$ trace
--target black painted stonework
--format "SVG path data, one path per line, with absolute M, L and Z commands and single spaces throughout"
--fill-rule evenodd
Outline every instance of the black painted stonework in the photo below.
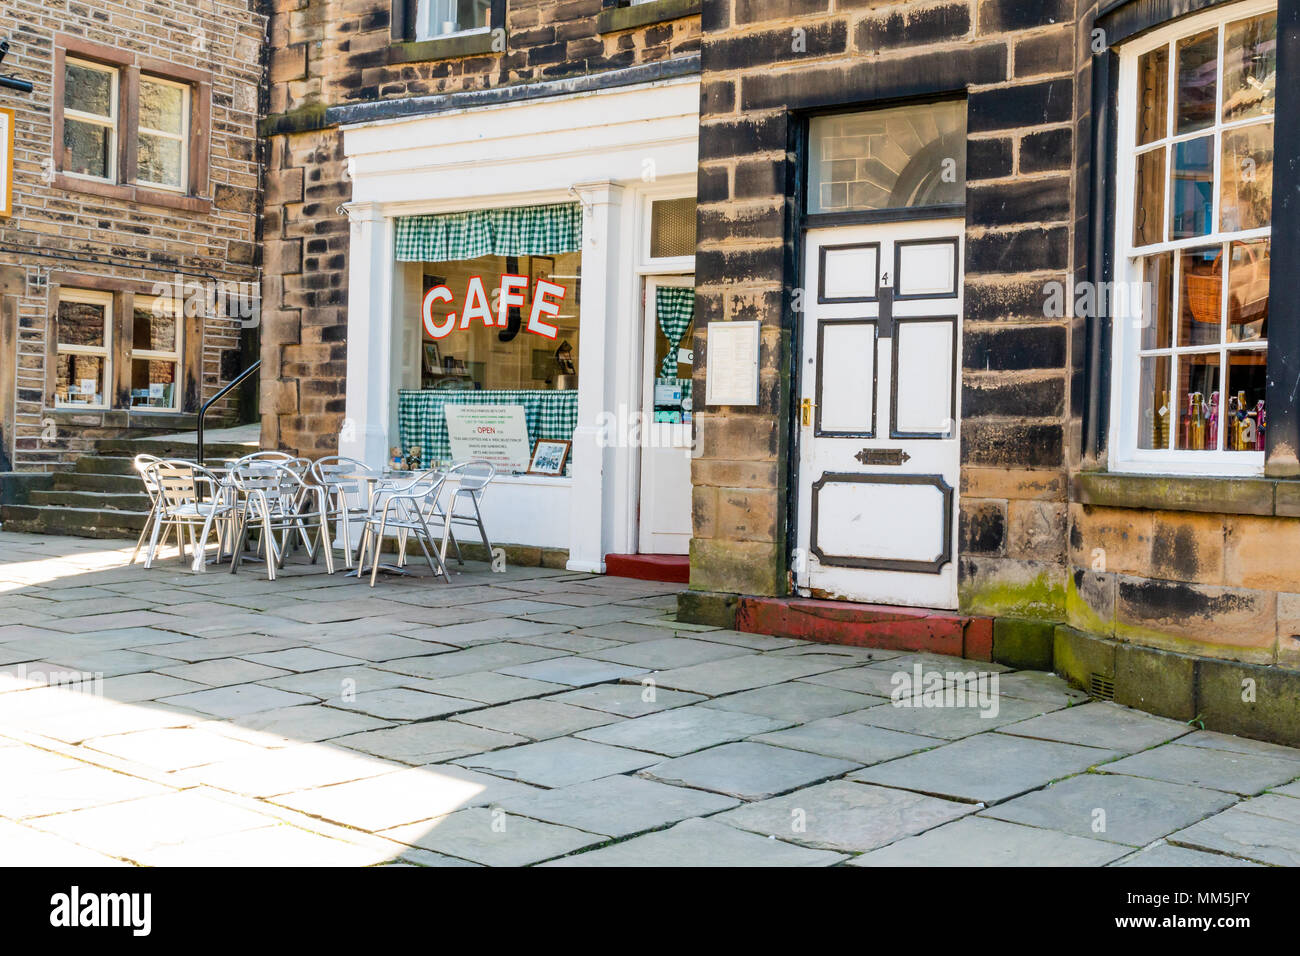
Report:
M 1067 176 L 969 187 L 967 193 L 967 226 L 998 226 L 1023 223 L 1062 222 L 1068 219 L 1070 211 L 1070 180 Z
M 963 384 L 961 404 L 962 419 L 994 416 L 1048 418 L 1058 417 L 1064 413 L 1064 381 L 1061 373 L 1054 369 L 1052 377 L 1023 380 L 1009 380 L 999 377 L 988 376 L 977 379 L 968 377 Z
M 1044 468 L 1060 467 L 1063 463 L 1064 435 L 1060 424 L 1032 424 L 1020 422 L 977 420 L 962 422 L 962 462 L 966 465 L 1008 467 Z
M 1006 536 L 1006 520 L 1002 505 L 994 502 L 963 503 L 959 517 L 959 530 L 960 552 L 964 554 L 1003 554 Z
M 1068 230 L 1064 227 L 1042 229 L 1029 229 L 1007 234 L 988 234 L 968 240 L 966 256 L 968 273 L 1020 273 L 1031 271 L 1065 269 L 1068 263 Z
M 1072 79 L 1058 79 L 1043 82 L 978 92 L 970 96 L 968 127 L 972 133 L 1070 121 L 1072 114 Z
M 1066 329 L 1062 325 L 1039 326 L 1016 326 L 991 329 L 967 329 L 964 334 L 963 367 L 969 370 L 1006 371 L 1033 369 L 1064 369 L 1066 355 Z
M 967 149 L 967 183 L 987 179 L 996 179 L 1010 176 L 1013 170 L 1013 148 L 1012 141 L 1007 138 L 968 140 Z
M 1000 32 L 1038 27 L 1072 20 L 1073 4 L 1068 0 L 982 0 L 979 6 L 978 23 L 980 33 Z
M 1020 171 L 1026 173 L 1033 173 L 1054 170 L 1065 170 L 1069 168 L 1073 159 L 1072 132 L 1068 129 L 1053 129 L 1029 134 L 1022 139 L 1020 149 Z
M 878 18 L 865 20 L 859 24 L 855 37 L 857 48 L 865 50 L 897 49 L 910 46 L 950 41 L 966 36 L 970 30 L 970 9 L 965 3 L 907 12 L 892 12 Z

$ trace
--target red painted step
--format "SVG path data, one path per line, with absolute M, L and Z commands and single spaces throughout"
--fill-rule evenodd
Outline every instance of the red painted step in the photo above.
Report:
M 638 554 L 610 554 L 605 557 L 606 573 L 611 576 L 631 578 L 642 580 L 688 584 L 690 571 L 689 557 L 684 555 Z
M 992 620 L 945 611 L 796 598 L 741 597 L 737 605 L 736 630 L 829 643 L 907 651 L 921 651 L 988 661 L 992 652 Z

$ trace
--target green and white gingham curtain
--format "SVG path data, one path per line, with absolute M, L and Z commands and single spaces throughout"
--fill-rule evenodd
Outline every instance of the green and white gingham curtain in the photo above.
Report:
M 571 440 L 578 424 L 578 394 L 576 390 L 450 390 L 399 390 L 399 427 L 400 445 L 404 455 L 416 444 L 422 447 L 424 464 L 436 461 L 450 461 L 452 457 L 445 415 L 445 404 L 491 405 L 519 405 L 523 407 L 530 444 L 540 440 Z
M 397 260 L 407 262 L 440 262 L 472 259 L 487 255 L 508 256 L 553 255 L 581 251 L 582 209 L 580 204 L 565 204 L 516 207 L 398 218 L 396 222 L 396 240 Z
M 656 313 L 660 328 L 668 342 L 669 348 L 661 367 L 660 378 L 676 378 L 678 362 L 677 354 L 683 337 L 694 316 L 695 298 L 695 289 L 690 287 L 658 287 L 656 291 Z

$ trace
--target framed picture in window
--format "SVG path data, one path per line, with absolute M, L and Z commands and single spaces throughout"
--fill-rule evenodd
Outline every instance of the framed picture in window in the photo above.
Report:
M 535 289 L 539 281 L 551 281 L 555 270 L 555 258 L 547 256 L 531 256 L 530 261 L 530 288 Z
M 436 374 L 442 371 L 442 359 L 439 347 L 436 342 L 424 342 L 424 368 L 426 373 L 431 374 Z
M 527 474 L 555 476 L 562 476 L 571 450 L 571 441 L 561 440 L 540 440 L 535 443 Z

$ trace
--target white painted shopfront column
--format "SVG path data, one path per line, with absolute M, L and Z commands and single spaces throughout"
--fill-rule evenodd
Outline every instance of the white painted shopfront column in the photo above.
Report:
M 605 494 L 605 479 L 617 449 L 609 446 L 600 418 L 613 404 L 616 336 L 612 334 L 612 319 L 620 314 L 618 271 L 620 224 L 624 188 L 610 182 L 578 184 L 574 187 L 584 207 L 582 263 L 582 292 L 580 332 L 578 426 L 573 435 L 573 490 L 571 498 L 569 571 L 603 572 L 606 547 L 604 528 L 612 524 L 606 514 L 612 497 Z
M 351 225 L 349 269 L 349 291 L 345 420 L 339 438 L 339 455 L 362 461 L 373 467 L 383 464 L 388 457 L 390 408 L 393 389 L 391 374 L 393 347 L 391 312 L 393 304 L 394 244 L 394 224 L 377 203 L 353 202 L 345 206 Z

